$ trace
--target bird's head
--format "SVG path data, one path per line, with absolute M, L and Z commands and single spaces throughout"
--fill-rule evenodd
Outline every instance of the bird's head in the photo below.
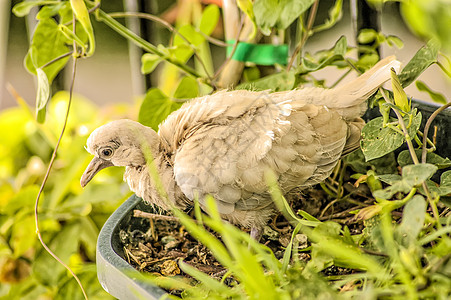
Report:
M 80 182 L 82 187 L 86 186 L 99 171 L 110 166 L 121 166 L 138 167 L 146 164 L 145 153 L 144 149 L 148 149 L 154 155 L 159 148 L 159 138 L 156 132 L 150 128 L 131 120 L 124 119 L 110 122 L 94 130 L 89 137 L 87 141 L 87 151 L 93 155 L 94 157 L 83 174 Z

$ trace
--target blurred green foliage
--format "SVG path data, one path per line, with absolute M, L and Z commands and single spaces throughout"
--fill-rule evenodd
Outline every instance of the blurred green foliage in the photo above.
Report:
M 30 110 L 22 100 L 18 99 L 21 106 L 8 109 L 0 112 L 0 214 L 0 299 L 36 299 L 41 297 L 69 299 L 79 299 L 81 295 L 75 282 L 63 267 L 52 258 L 41 246 L 35 234 L 34 206 L 37 194 L 62 126 L 68 99 L 68 92 L 58 92 L 52 99 L 47 111 L 46 125 L 38 124 Z M 130 108 L 115 106 L 100 109 L 84 98 L 76 96 L 74 101 L 66 131 L 58 152 L 58 155 L 43 194 L 39 208 L 40 216 L 40 230 L 44 239 L 60 258 L 72 267 L 80 277 L 92 299 L 104 299 L 108 296 L 101 287 L 96 278 L 95 259 L 95 247 L 99 230 L 108 217 L 130 193 L 126 185 L 122 180 L 122 170 L 113 168 L 102 172 L 93 184 L 83 190 L 80 186 L 79 179 L 91 157 L 83 148 L 88 135 L 93 129 L 112 118 L 123 116 Z
M 304 212 L 290 212 L 273 179 L 268 179 L 274 199 L 294 222 L 295 229 L 282 261 L 277 260 L 271 251 L 231 225 L 222 223 L 211 200 L 207 216 L 197 223 L 175 210 L 190 233 L 211 248 L 217 259 L 230 271 L 223 279 L 232 274 L 239 282 L 231 288 L 182 263 L 181 268 L 200 282 L 194 287 L 174 278 L 153 278 L 161 286 L 183 288 L 186 298 L 276 298 L 337 299 L 342 298 L 389 299 L 402 297 L 410 299 L 449 298 L 451 294 L 450 282 L 451 222 L 448 203 L 442 201 L 450 192 L 450 171 L 443 173 L 440 182 L 433 182 L 430 178 L 437 169 L 449 166 L 449 160 L 429 154 L 427 164 L 416 164 L 419 149 L 412 149 L 412 139 L 419 143 L 421 114 L 411 107 L 402 90 L 434 63 L 450 74 L 438 61 L 440 50 L 449 48 L 449 36 L 446 32 L 450 18 L 446 0 L 426 1 L 402 0 L 402 11 L 409 24 L 421 35 L 435 38 L 419 50 L 400 74 L 393 74 L 393 82 L 397 88 L 395 95 L 378 94 L 372 102 L 379 103 L 382 116 L 365 126 L 361 152 L 357 152 L 345 159 L 342 166 L 354 169 L 353 177 L 368 185 L 374 196 L 374 204 L 360 210 L 355 219 L 364 222 L 364 233 L 352 234 L 347 226 L 332 222 L 321 222 Z M 163 44 L 155 45 L 135 35 L 123 25 L 90 1 L 38 1 L 23 1 L 12 9 L 17 16 L 26 16 L 32 6 L 40 6 L 38 21 L 25 62 L 29 71 L 38 76 L 38 92 L 36 104 L 37 120 L 19 98 L 20 107 L 2 112 L 0 116 L 0 280 L 0 298 L 5 299 L 29 299 L 44 298 L 79 299 L 81 295 L 75 282 L 60 265 L 43 250 L 36 239 L 33 212 L 34 202 L 62 126 L 68 99 L 67 93 L 59 92 L 50 99 L 50 83 L 69 60 L 61 55 L 71 55 L 76 59 L 90 56 L 95 48 L 91 22 L 101 22 L 145 51 L 142 57 L 142 72 L 158 74 L 157 85 L 147 92 L 139 108 L 138 121 L 154 128 L 186 100 L 213 92 L 222 67 L 216 68 L 213 63 L 210 41 L 220 15 L 218 6 L 204 6 L 198 1 L 182 1 L 170 40 Z M 112 168 L 101 172 L 85 190 L 80 190 L 79 179 L 91 156 L 82 150 L 88 134 L 95 128 L 111 119 L 118 119 L 134 108 L 111 108 L 101 110 L 85 99 L 75 97 L 69 122 L 40 204 L 40 231 L 52 250 L 78 273 L 91 300 L 108 298 L 95 278 L 95 244 L 99 229 L 110 214 L 131 192 L 121 180 L 122 170 Z M 350 47 L 344 36 L 330 42 L 330 49 L 293 56 L 294 67 L 285 73 L 284 66 L 276 65 L 266 69 L 247 63 L 238 88 L 277 91 L 290 90 L 306 84 L 332 88 L 354 70 L 363 72 L 380 60 L 376 47 L 384 43 L 401 48 L 403 44 L 400 38 L 371 30 L 362 30 L 357 38 L 361 43 L 374 42 L 371 46 Z M 336 0 L 329 9 L 329 17 L 319 25 L 307 20 L 316 18 L 313 0 L 284 0 L 282 5 L 272 0 L 242 0 L 237 4 L 250 19 L 254 30 L 246 38 L 254 38 L 258 30 L 271 39 L 283 43 L 292 38 L 284 31 L 293 24 L 297 34 L 290 43 L 301 47 L 312 34 L 332 28 L 341 18 L 343 1 Z M 296 259 L 300 250 L 296 241 L 298 232 L 308 237 L 311 260 L 305 264 Z M 314 74 L 325 68 L 338 68 L 344 75 L 331 85 Z M 321 272 L 332 266 L 353 269 L 350 275 L 328 276 Z M 392 152 L 406 142 L 411 150 L 397 159 L 403 171 L 400 175 Z M 342 200 L 342 177 L 336 189 L 323 185 L 337 201 Z M 420 83 L 418 87 L 443 104 L 447 99 Z M 209 235 L 202 223 L 222 234 L 222 242 Z M 73 11 L 77 15 L 76 32 L 70 31 Z M 393 217 L 393 210 L 405 211 L 400 220 Z M 402 114 L 396 118 L 389 118 L 389 110 Z M 86 17 L 87 9 L 91 9 L 92 17 Z M 355 53 L 363 53 L 357 60 Z

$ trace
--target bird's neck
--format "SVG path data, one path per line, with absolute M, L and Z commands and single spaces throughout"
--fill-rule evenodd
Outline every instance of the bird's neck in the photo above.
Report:
M 179 208 L 184 208 L 186 205 L 184 200 L 185 196 L 175 182 L 172 164 L 168 157 L 163 154 L 159 154 L 150 164 L 137 167 L 130 166 L 126 167 L 126 171 L 123 178 L 128 182 L 131 190 L 133 191 L 147 203 L 156 205 L 168 211 L 174 205 Z

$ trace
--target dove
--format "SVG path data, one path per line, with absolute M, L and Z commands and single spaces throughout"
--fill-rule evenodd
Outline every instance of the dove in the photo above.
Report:
M 269 170 L 273 173 L 282 192 L 287 197 L 301 190 L 324 181 L 331 173 L 342 156 L 358 148 L 364 121 L 360 118 L 367 108 L 366 100 L 382 85 L 390 79 L 391 69 L 399 70 L 401 64 L 393 57 L 387 57 L 359 77 L 340 87 L 329 89 L 310 87 L 280 92 L 236 90 L 232 91 L 221 91 L 191 100 L 172 113 L 160 124 L 158 132 L 137 122 L 125 119 L 112 121 L 94 130 L 88 138 L 86 150 L 94 156 L 81 178 L 82 187 L 86 186 L 99 171 L 109 166 L 125 166 L 124 178 L 133 192 L 147 203 L 156 205 L 168 211 L 173 206 L 183 209 L 191 206 L 197 200 L 201 208 L 205 208 L 208 194 L 214 198 L 219 213 L 224 220 L 251 230 L 251 236 L 258 239 L 262 228 L 276 212 L 276 207 L 269 193 L 264 174 Z

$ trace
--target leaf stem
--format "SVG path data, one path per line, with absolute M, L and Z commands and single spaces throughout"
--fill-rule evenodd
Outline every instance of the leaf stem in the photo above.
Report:
M 173 58 L 168 56 L 160 51 L 157 47 L 146 41 L 134 33 L 110 16 L 105 12 L 99 9 L 98 12 L 98 19 L 103 22 L 112 29 L 125 38 L 133 42 L 138 46 L 146 51 L 156 55 L 162 59 L 174 65 L 188 74 L 196 78 L 203 78 L 197 71 L 192 68 Z M 211 86 L 211 82 L 209 80 L 205 80 L 204 83 Z
M 205 72 L 211 83 L 212 79 L 210 74 L 209 74 L 204 62 L 198 54 L 197 50 L 193 44 L 183 35 L 174 27 L 166 21 L 158 17 L 151 14 L 146 13 L 134 12 L 118 12 L 109 14 L 112 18 L 123 17 L 136 17 L 153 21 L 158 23 L 166 27 L 170 31 L 175 34 L 179 35 L 190 47 L 193 51 L 194 55 L 201 65 Z
M 302 38 L 291 57 L 290 61 L 287 67 L 288 72 L 291 68 L 296 58 L 300 51 L 303 47 L 308 38 L 311 34 L 311 30 L 315 19 L 319 3 L 319 0 L 316 0 L 313 4 L 310 10 L 308 21 L 306 29 Z
M 436 62 L 437 64 L 445 74 L 449 77 L 451 77 L 451 72 L 448 71 L 445 66 L 442 66 L 444 65 L 440 62 L 438 61 Z

